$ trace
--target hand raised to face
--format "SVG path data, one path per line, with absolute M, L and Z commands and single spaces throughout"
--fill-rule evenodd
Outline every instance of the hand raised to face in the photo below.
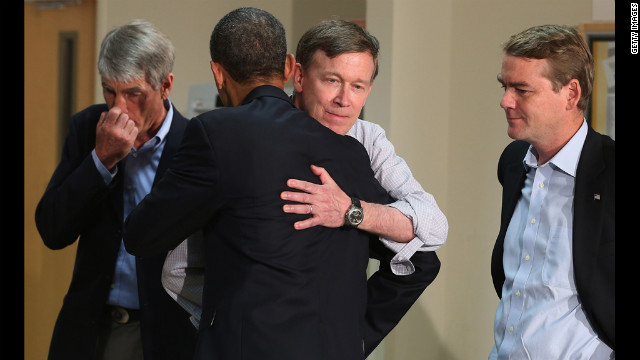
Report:
M 114 106 L 107 112 L 103 112 L 97 124 L 96 131 L 96 155 L 107 169 L 111 169 L 130 152 L 138 134 L 138 129 L 135 123 L 119 107 Z

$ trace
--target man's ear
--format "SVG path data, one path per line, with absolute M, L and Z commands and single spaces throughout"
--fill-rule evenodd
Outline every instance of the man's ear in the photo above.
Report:
M 302 91 L 302 85 L 303 77 L 302 68 L 300 63 L 296 63 L 293 70 L 293 81 L 292 81 L 294 88 L 297 93 L 301 93 Z
M 286 61 L 285 60 L 284 79 L 284 83 L 288 82 L 292 75 L 293 75 L 295 66 L 296 66 L 295 58 L 293 54 L 287 54 Z
M 579 81 L 576 79 L 571 79 L 567 85 L 566 85 L 568 90 L 567 95 L 567 105 L 566 109 L 569 110 L 576 108 L 581 96 L 581 87 Z
M 210 65 L 218 90 L 222 89 L 224 82 L 225 78 L 224 77 L 224 73 L 222 70 L 222 65 L 213 61 L 210 61 Z
M 161 96 L 163 100 L 167 99 L 172 89 L 173 81 L 174 81 L 174 77 L 173 73 L 169 73 L 162 83 L 161 86 Z

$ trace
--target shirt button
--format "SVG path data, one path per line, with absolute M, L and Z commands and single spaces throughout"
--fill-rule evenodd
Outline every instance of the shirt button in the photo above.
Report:
M 531 219 L 530 223 L 533 224 L 535 224 L 536 220 L 534 217 L 533 219 Z
M 512 328 L 514 327 L 509 327 L 509 332 L 512 333 L 514 329 Z
M 539 184 L 539 188 L 543 188 L 544 187 L 544 183 L 542 182 L 540 183 Z
M 520 296 L 520 291 L 518 291 L 520 290 L 516 291 L 515 295 L 518 297 Z
M 529 261 L 530 260 L 530 256 L 528 255 L 527 254 L 524 258 L 525 261 Z

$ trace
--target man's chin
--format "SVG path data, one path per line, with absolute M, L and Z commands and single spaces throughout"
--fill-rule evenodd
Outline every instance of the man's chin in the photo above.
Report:
M 507 135 L 512 139 L 517 140 L 521 140 L 524 138 L 523 137 L 521 130 L 520 132 L 518 128 L 519 127 L 513 126 L 510 124 L 507 131 Z

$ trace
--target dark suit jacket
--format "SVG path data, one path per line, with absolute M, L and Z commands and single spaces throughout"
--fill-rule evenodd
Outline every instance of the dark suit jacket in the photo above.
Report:
M 122 237 L 123 209 L 123 198 L 122 183 L 124 167 L 118 163 L 118 173 L 111 184 L 107 187 L 95 166 L 90 153 L 95 147 L 97 125 L 101 112 L 109 110 L 105 104 L 89 106 L 72 117 L 60 164 L 56 169 L 36 210 L 35 218 L 37 227 L 46 246 L 52 249 L 61 249 L 79 240 L 72 280 L 56 322 L 49 352 L 49 359 L 91 359 L 94 351 L 98 332 L 97 323 L 102 314 L 113 279 L 115 264 Z M 141 308 L 141 326 L 145 360 L 167 359 L 191 359 L 195 345 L 195 335 L 187 314 L 164 290 L 161 283 L 161 272 L 166 254 L 136 259 L 139 296 Z M 174 108 L 172 123 L 157 171 L 156 180 L 162 176 L 178 146 L 188 121 Z
M 435 251 L 417 252 L 410 258 L 415 268 L 415 273 L 408 275 L 394 275 L 390 267 L 390 262 L 395 253 L 388 249 L 376 237 L 370 240 L 370 257 L 380 261 L 379 269 L 369 277 L 367 286 L 368 296 L 367 295 L 366 324 L 364 330 L 365 355 L 368 356 L 380 343 L 384 338 L 399 322 L 427 287 L 433 282 L 439 272 L 441 264 Z
M 285 188 L 288 177 L 317 183 L 318 179 L 309 169 L 310 164 L 324 166 L 345 192 L 366 201 L 385 203 L 392 201 L 374 177 L 366 150 L 358 141 L 350 137 L 338 135 L 295 107 L 281 89 L 269 85 L 256 87 L 246 98 L 241 106 L 214 110 L 192 119 L 187 127 L 182 145 L 174 158 L 174 165 L 152 191 L 131 213 L 125 223 L 125 245 L 131 253 L 143 256 L 166 252 L 176 246 L 188 235 L 203 227 L 206 264 L 202 314 L 195 358 L 245 360 L 250 359 L 307 360 L 364 359 L 363 343 L 367 294 L 366 268 L 369 256 L 369 240 L 376 237 L 355 229 L 316 227 L 300 231 L 294 229 L 293 222 L 307 217 L 283 213 L 279 195 Z
M 589 128 L 577 167 L 574 197 L 573 252 L 573 261 L 576 287 L 585 312 L 590 324 L 600 339 L 615 351 L 615 143 L 610 137 L 600 134 Z M 499 161 L 498 170 L 498 178 L 503 187 L 501 223 L 499 235 L 493 250 L 491 270 L 495 289 L 500 298 L 505 277 L 502 260 L 505 234 L 524 185 L 525 175 L 522 161 L 530 144 L 523 141 L 515 141 L 506 147 Z M 595 199 L 594 194 L 600 194 L 600 200 Z

